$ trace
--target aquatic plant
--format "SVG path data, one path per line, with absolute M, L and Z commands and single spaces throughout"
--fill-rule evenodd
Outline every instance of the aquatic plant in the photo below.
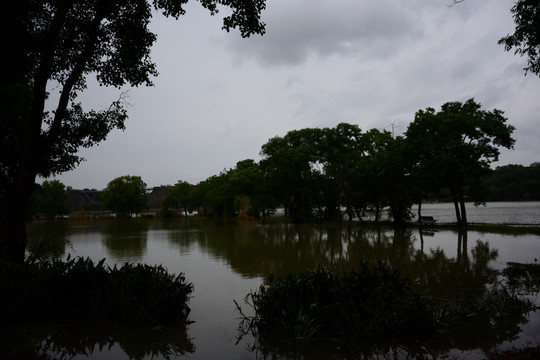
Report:
M 538 293 L 540 290 L 540 264 L 508 263 L 508 266 L 503 270 L 503 274 L 506 276 L 508 285 L 511 288 L 520 290 L 525 293 Z
M 89 258 L 69 258 L 65 261 L 55 259 L 48 261 L 31 258 L 23 265 L 0 264 L 0 314 L 6 322 L 14 322 L 27 321 L 31 322 L 98 321 L 122 322 L 131 321 L 159 324 L 174 322 L 185 322 L 190 311 L 188 304 L 189 296 L 193 289 L 192 283 L 187 283 L 183 274 L 176 275 L 168 273 L 164 267 L 141 264 L 125 264 L 120 267 L 110 267 L 105 264 L 105 260 L 95 263 Z
M 280 278 L 268 285 L 263 285 L 256 291 L 248 294 L 246 301 L 253 306 L 255 313 L 254 317 L 245 316 L 243 325 L 254 330 L 258 336 L 271 341 L 299 341 L 306 342 L 317 339 L 343 342 L 368 343 L 375 340 L 413 339 L 433 330 L 435 322 L 428 306 L 424 299 L 412 291 L 407 280 L 401 278 L 397 272 L 380 263 L 372 269 L 362 263 L 358 269 L 345 272 L 339 276 L 322 267 L 296 275 L 291 274 L 284 278 Z M 241 307 L 237 303 L 237 309 L 243 314 Z
M 427 292 L 417 293 L 411 289 L 409 280 L 401 277 L 396 271 L 381 263 L 371 268 L 363 262 L 359 268 L 338 275 L 323 267 L 273 280 L 247 295 L 245 301 L 252 308 L 253 316 L 234 301 L 241 317 L 240 336 L 249 332 L 256 338 L 251 349 L 262 357 L 283 356 L 287 358 L 327 358 L 331 359 L 360 358 L 370 358 L 377 354 L 392 354 L 412 358 L 436 357 L 453 347 L 468 349 L 482 343 L 487 347 L 514 338 L 519 331 L 519 326 L 526 322 L 526 314 L 538 307 L 516 292 L 503 281 L 497 282 L 480 292 L 460 292 L 453 296 L 433 298 Z M 469 334 L 478 332 L 476 342 L 471 346 Z

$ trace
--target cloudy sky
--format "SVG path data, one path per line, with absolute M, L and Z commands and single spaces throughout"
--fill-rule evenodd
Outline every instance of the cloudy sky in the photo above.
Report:
M 66 185 L 76 188 L 104 188 L 110 180 L 123 175 L 140 175 L 149 187 L 175 183 L 180 179 L 194 184 L 235 165 L 238 161 L 250 158 L 258 160 L 260 148 L 271 137 L 285 135 L 288 131 L 308 127 L 332 127 L 341 122 L 357 124 L 365 131 L 372 128 L 394 130 L 397 135 L 404 132 L 417 110 L 431 107 L 438 109 L 447 101 L 464 101 L 473 97 L 487 110 L 501 109 L 515 128 L 515 150 L 503 150 L 498 165 L 515 164 L 527 165 L 540 160 L 540 77 L 533 74 L 524 75 L 525 59 L 507 52 L 496 41 L 514 30 L 510 9 L 514 0 L 469 0 L 449 8 L 450 0 L 325 0 L 268 0 L 263 18 L 267 25 L 267 35 L 243 40 L 237 32 L 221 32 L 221 17 L 211 17 L 196 1 L 189 4 L 187 14 L 178 21 L 155 16 L 151 26 L 159 37 L 151 53 L 161 75 L 154 80 L 155 87 L 129 89 L 129 118 L 126 131 L 113 131 L 102 145 L 80 152 L 87 160 L 76 169 L 56 177 Z M 102 88 L 92 84 L 81 100 L 87 108 L 104 109 L 117 98 L 121 90 Z

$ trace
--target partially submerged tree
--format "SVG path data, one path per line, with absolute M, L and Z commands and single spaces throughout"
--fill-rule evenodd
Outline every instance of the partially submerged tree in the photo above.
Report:
M 190 207 L 191 197 L 194 187 L 186 181 L 179 180 L 176 185 L 169 189 L 168 193 L 163 201 L 162 207 L 163 212 L 167 215 L 172 210 L 185 214 L 186 216 Z
M 113 128 L 123 129 L 127 115 L 122 96 L 105 111 L 85 111 L 76 98 L 85 89 L 87 76 L 95 76 L 100 85 L 120 87 L 127 84 L 132 86 L 151 85 L 151 77 L 157 75 L 156 65 L 150 60 L 150 49 L 157 37 L 148 27 L 154 9 L 176 19 L 185 14 L 186 0 L 21 0 L 17 1 L 3 1 L 0 7 L 0 40 L 4 48 L 0 60 L 0 199 L 1 203 L 0 259 L 21 263 L 24 259 L 27 240 L 25 225 L 27 209 L 37 175 L 47 176 L 73 169 L 82 159 L 76 153 L 82 147 L 90 147 L 104 140 Z M 228 7 L 232 12 L 223 19 L 223 30 L 238 28 L 243 37 L 264 33 L 265 26 L 260 19 L 260 13 L 265 7 L 265 0 L 199 0 L 202 6 L 208 9 L 213 16 L 219 11 L 218 6 Z M 61 90 L 55 104 L 51 104 L 48 92 L 52 85 Z
M 467 223 L 465 203 L 466 196 L 477 203 L 485 200 L 476 196 L 480 193 L 469 190 L 478 190 L 478 179 L 488 171 L 491 163 L 498 160 L 500 147 L 512 148 L 515 141 L 512 137 L 514 126 L 506 124 L 507 119 L 501 110 L 495 109 L 491 111 L 481 110 L 481 105 L 470 99 L 465 102 L 449 102 L 442 105 L 441 111 L 437 112 L 432 108 L 417 111 L 413 122 L 409 126 L 406 133 L 406 137 L 409 144 L 408 148 L 416 162 L 415 167 L 422 174 L 422 178 L 448 189 L 452 195 L 455 207 L 457 222 L 461 224 Z
M 117 178 L 109 182 L 106 188 L 101 195 L 101 202 L 110 210 L 114 212 L 119 216 L 124 217 L 131 217 L 132 215 L 140 213 L 148 207 L 148 201 L 146 189 L 146 185 L 139 176 L 135 176 L 126 175 Z

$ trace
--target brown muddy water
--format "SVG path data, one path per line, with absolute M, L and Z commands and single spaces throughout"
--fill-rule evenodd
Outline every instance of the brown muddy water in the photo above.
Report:
M 48 240 L 54 244 L 51 256 L 62 258 L 78 256 L 99 260 L 104 258 L 110 266 L 127 262 L 161 264 L 173 273 L 183 273 L 194 286 L 189 325 L 180 331 L 165 334 L 134 329 L 112 336 L 108 331 L 105 339 L 100 338 L 100 327 L 81 329 L 64 335 L 63 339 L 72 338 L 56 345 L 41 341 L 44 352 L 51 356 L 75 359 L 162 359 L 168 355 L 156 343 L 176 343 L 171 348 L 180 355 L 169 357 L 183 359 L 259 359 L 263 354 L 251 348 L 256 339 L 246 335 L 238 342 L 239 315 L 235 310 L 234 300 L 240 303 L 251 290 L 256 290 L 271 274 L 275 277 L 323 266 L 339 270 L 353 268 L 362 261 L 375 262 L 380 260 L 400 270 L 403 276 L 417 280 L 435 296 L 443 296 L 465 286 L 473 288 L 489 286 L 496 277 L 496 271 L 503 269 L 507 262 L 534 263 L 540 258 L 540 236 L 531 231 L 516 232 L 503 230 L 477 231 L 460 231 L 445 227 L 424 232 L 414 227 L 398 233 L 391 228 L 366 227 L 359 224 L 303 225 L 205 220 L 190 217 L 172 220 L 150 219 L 44 222 L 28 224 L 30 246 L 40 241 Z M 523 320 L 512 322 L 494 334 L 492 329 L 464 329 L 463 337 L 435 352 L 434 358 L 462 358 L 483 359 L 485 352 L 540 344 L 540 315 L 538 311 Z M 540 224 L 540 203 L 493 203 L 484 208 L 470 208 L 469 217 L 471 222 L 499 224 Z M 423 205 L 423 215 L 432 215 L 442 223 L 452 222 L 452 206 L 448 204 Z M 375 358 L 407 358 L 398 351 L 393 354 L 373 354 Z M 482 215 L 481 211 L 489 212 L 490 216 Z

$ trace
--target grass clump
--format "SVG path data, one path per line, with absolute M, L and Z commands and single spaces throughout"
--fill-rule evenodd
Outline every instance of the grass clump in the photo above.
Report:
M 152 266 L 141 264 L 126 264 L 118 268 L 105 265 L 103 260 L 97 263 L 88 258 L 69 259 L 65 261 L 28 259 L 24 265 L 0 264 L 0 316 L 7 322 L 47 322 L 51 323 L 95 320 L 117 322 L 141 322 L 158 324 L 176 322 L 185 322 L 190 311 L 187 303 L 193 288 L 192 283 L 187 283 L 183 274 L 176 275 L 170 274 L 161 266 Z
M 358 269 L 345 272 L 339 276 L 322 267 L 315 270 L 280 278 L 268 285 L 261 285 L 258 291 L 248 294 L 246 301 L 252 305 L 255 311 L 255 316 L 251 317 L 244 316 L 244 327 L 255 331 L 260 341 L 298 341 L 307 342 L 314 340 L 338 341 L 343 344 L 352 342 L 366 344 L 384 339 L 390 343 L 398 339 L 411 340 L 434 329 L 434 319 L 426 302 L 411 290 L 408 281 L 401 278 L 397 272 L 382 264 L 370 269 L 366 264 L 362 264 Z
M 506 268 L 503 270 L 503 274 L 507 277 L 509 286 L 515 288 L 520 288 L 529 293 L 536 293 L 540 291 L 540 264 L 532 264 L 512 263 L 508 263 Z

